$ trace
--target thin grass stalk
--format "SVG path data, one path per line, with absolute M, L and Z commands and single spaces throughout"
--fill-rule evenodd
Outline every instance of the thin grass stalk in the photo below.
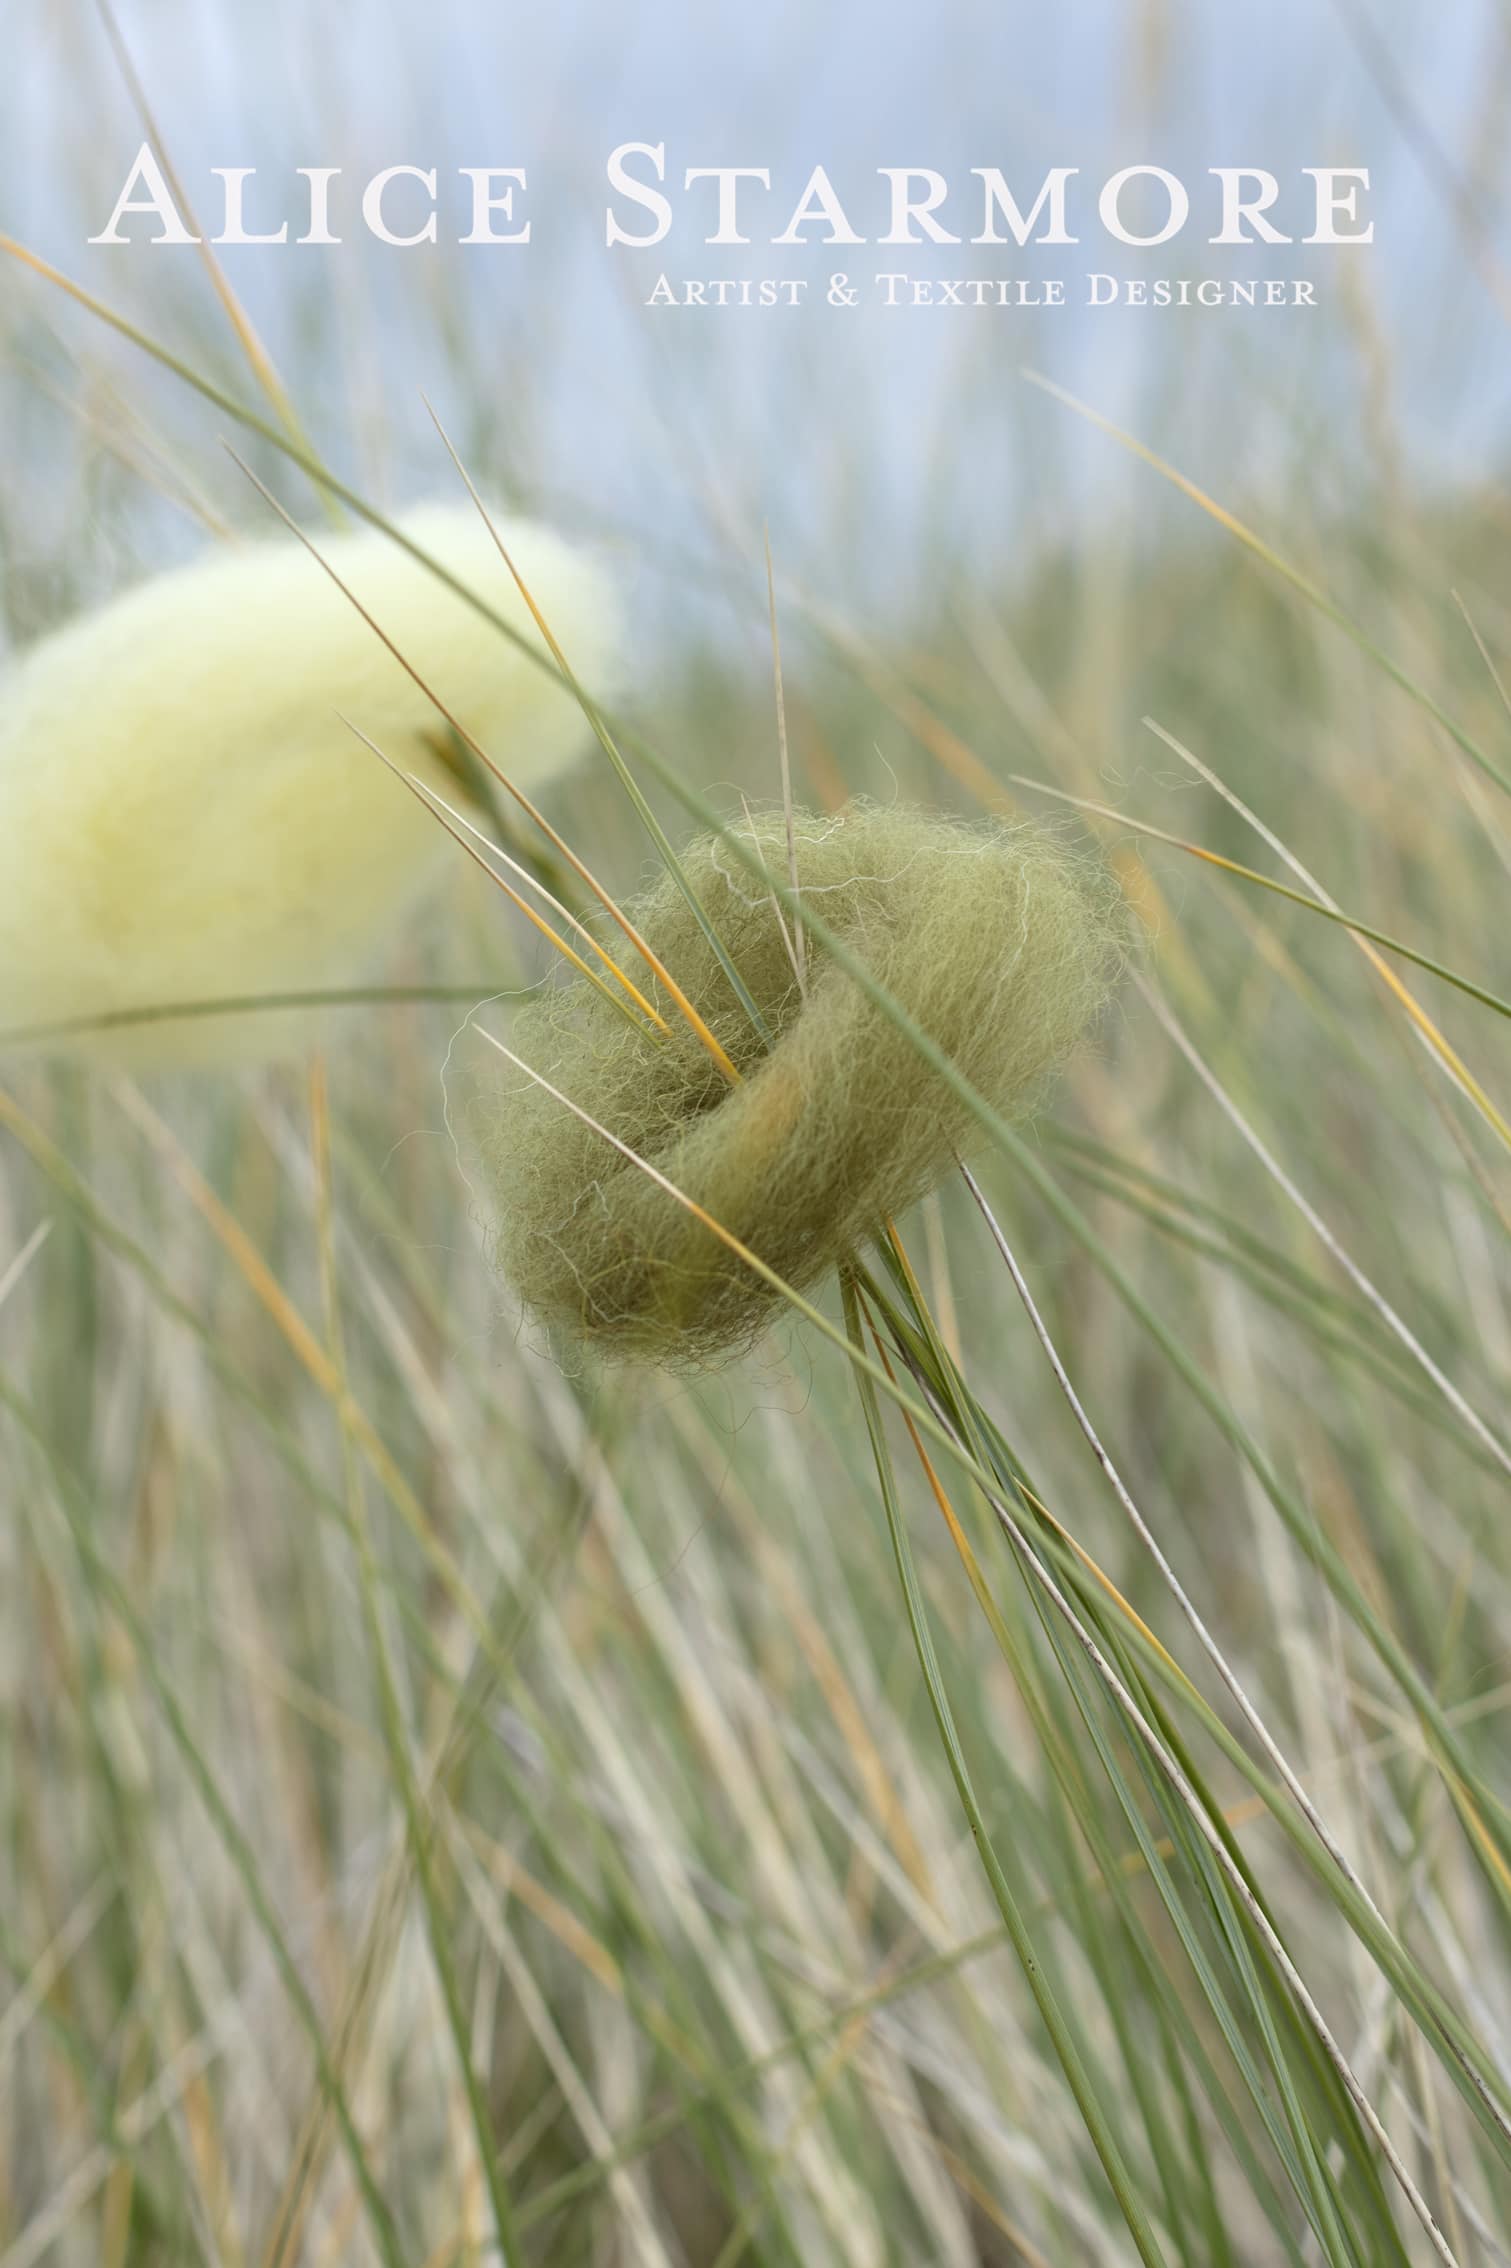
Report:
M 42 1451 L 57 1479 L 59 1504 L 88 1578 L 120 1619 L 157 1700 L 162 1717 L 235 1872 L 273 1958 L 288 2000 L 310 2045 L 320 2086 L 331 2104 L 371 2231 L 386 2268 L 406 2268 L 405 2254 L 394 2218 L 377 2182 L 345 2092 L 330 2059 L 319 2015 L 278 1921 L 251 1844 L 221 1792 L 213 1772 L 191 1730 L 185 1710 L 157 1663 L 155 1648 L 127 1590 L 93 1541 L 87 1510 L 75 1501 L 71 1481 L 59 1468 L 24 1395 L 0 1369 L 0 1401 Z
M 905 1524 L 902 1517 L 869 1365 L 864 1366 L 864 1344 L 857 1292 L 848 1277 L 841 1284 L 847 1334 L 859 1358 L 855 1372 L 913 1642 L 951 1773 L 994 1897 L 1037 2006 L 1113 2192 L 1145 2268 L 1165 2268 L 1166 2259 L 1101 2104 L 1082 2065 L 1065 2018 L 1049 1988 L 1023 1916 L 995 1852 L 977 1800 L 939 1668 Z
M 450 1921 L 442 1907 L 433 1865 L 434 1826 L 424 1807 L 415 1772 L 391 1652 L 380 1605 L 377 1567 L 368 1519 L 358 1446 L 347 1418 L 350 1401 L 334 1252 L 327 1088 L 322 1064 L 317 1060 L 310 1076 L 311 1130 L 316 1192 L 316 1224 L 328 1347 L 336 1378 L 343 1475 L 351 1537 L 357 1560 L 364 1617 L 377 1685 L 386 1747 L 401 1798 L 409 1850 L 425 1916 L 427 1935 L 487 2188 L 497 2247 L 506 2268 L 524 2268 L 507 2181 L 499 2158 L 485 2097 L 470 2051 L 466 2019 L 451 1946 Z

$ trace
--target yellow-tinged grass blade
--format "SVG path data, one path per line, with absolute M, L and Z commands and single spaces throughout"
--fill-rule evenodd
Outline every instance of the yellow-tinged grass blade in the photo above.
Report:
M 525 812 L 596 897 L 649 966 L 714 1062 L 733 1086 L 740 1076 L 725 1050 L 691 1002 L 618 905 L 575 852 L 526 795 L 481 746 L 422 677 L 273 494 L 228 444 L 229 455 L 293 534 L 301 541 L 335 584 L 468 749 Z
M 1409 1016 L 1429 1046 L 1507 1148 L 1511 1150 L 1511 1125 L 1434 1023 L 1370 941 L 1349 924 L 1361 952 Z M 1335 914 L 1338 910 L 1321 887 L 1273 832 L 1192 751 L 1152 719 L 1144 720 L 1149 729 L 1236 810 Z
M 395 764 L 372 738 L 344 714 L 340 719 L 380 762 L 409 789 L 481 871 L 506 896 L 561 957 L 576 969 L 617 1011 L 632 1015 L 628 1002 L 610 990 L 598 974 L 560 933 L 490 864 L 469 834 L 486 843 L 474 828 L 464 829 L 443 799 L 416 776 Z M 607 955 L 599 949 L 606 966 L 647 1020 L 664 1033 L 668 1030 L 662 1017 Z M 557 908 L 569 922 L 572 918 L 564 908 Z M 593 941 L 586 931 L 581 932 L 591 945 Z M 487 849 L 497 851 L 497 846 L 486 844 Z
M 96 0 L 116 60 L 156 156 L 175 205 L 186 220 L 215 293 L 253 375 L 293 442 L 307 451 L 309 443 L 292 398 L 268 350 L 231 285 L 211 240 L 203 233 L 155 117 L 111 1 Z
M 609 729 L 605 713 L 587 694 L 533 595 L 435 410 L 427 400 L 425 405 L 452 462 L 546 644 L 559 675 L 571 691 L 669 874 L 674 877 L 745 1013 L 762 1037 L 769 1036 L 756 1004 L 689 881 L 677 852 L 648 804 Z M 734 1065 L 700 1021 L 692 1026 L 732 1084 L 737 1082 Z M 677 1003 L 684 1016 L 693 1016 L 690 1004 L 677 994 Z
M 1341 606 L 1244 523 L 1143 442 L 1037 371 L 1024 367 L 1022 377 L 1111 437 L 1183 494 L 1340 629 L 1443 730 L 1470 761 L 1507 794 L 1511 794 L 1511 780 L 1423 687 L 1399 666 Z
M 1075 794 L 1028 775 L 1011 774 L 1013 783 L 1141 836 L 1179 850 L 1215 868 L 1286 899 L 1327 920 L 1404 958 L 1503 1016 L 1511 1017 L 1511 1002 L 1421 950 L 1368 923 L 1348 911 L 1204 846 L 1102 802 Z

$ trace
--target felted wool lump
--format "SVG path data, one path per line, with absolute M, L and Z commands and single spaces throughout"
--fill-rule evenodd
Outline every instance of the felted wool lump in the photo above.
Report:
M 651 986 L 669 1035 L 627 1018 L 582 979 L 550 987 L 515 1019 L 511 1050 L 752 1250 L 794 1289 L 809 1288 L 980 1143 L 980 1125 L 892 1021 L 811 937 L 803 988 L 772 897 L 716 836 L 681 853 L 685 874 L 768 1027 L 769 1043 L 749 1020 L 676 880 L 668 875 L 626 911 L 731 1057 L 741 1077 L 732 1086 L 661 986 Z M 1121 901 L 1107 871 L 1038 826 L 963 825 L 914 809 L 859 805 L 839 817 L 797 815 L 796 858 L 799 892 L 1001 1113 L 1022 1115 L 1105 1002 L 1120 959 Z M 529 1311 L 605 1354 L 690 1367 L 752 1341 L 781 1297 L 672 1196 L 531 1078 L 507 1068 L 483 1073 L 466 1106 L 472 1136 L 497 1213 L 495 1257 Z M 786 823 L 780 812 L 754 820 L 752 843 L 769 872 L 787 875 Z
M 438 823 L 340 720 L 342 711 L 390 757 L 456 803 L 463 792 L 441 756 L 448 730 L 435 708 L 306 547 L 286 533 L 223 549 L 150 580 L 37 644 L 0 678 L 0 1031 L 192 1001 L 317 989 L 349 982 L 396 933 L 445 860 L 460 856 Z M 441 699 L 502 768 L 529 788 L 558 770 L 587 736 L 572 693 L 384 533 L 315 531 L 311 541 Z M 601 569 L 548 527 L 505 522 L 498 529 L 582 682 L 601 691 L 617 644 L 614 606 Z M 149 1065 L 260 1054 L 309 1038 L 309 1020 L 261 1013 L 164 1021 L 67 1043 L 97 1055 Z M 402 530 L 539 649 L 542 644 L 491 532 L 470 502 L 416 509 Z

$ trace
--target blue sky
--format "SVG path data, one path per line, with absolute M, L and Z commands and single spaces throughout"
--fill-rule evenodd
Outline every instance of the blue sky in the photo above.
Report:
M 1507 24 L 1495 0 L 1411 7 L 1374 0 L 1072 0 L 1055 8 L 950 0 L 926 10 L 893 4 L 479 7 L 474 0 L 362 0 L 338 11 L 295 0 L 120 0 L 120 19 L 190 197 L 213 211 L 212 165 L 256 166 L 248 218 L 282 217 L 296 165 L 341 164 L 354 184 L 389 163 L 525 166 L 534 239 L 527 251 L 388 250 L 354 232 L 340 250 L 249 250 L 225 255 L 234 284 L 288 371 L 320 439 L 402 495 L 436 484 L 422 389 L 476 449 L 497 445 L 540 493 L 675 539 L 720 519 L 747 530 L 765 516 L 795 552 L 840 523 L 870 564 L 956 529 L 961 548 L 1004 546 L 1042 513 L 1049 464 L 1057 510 L 1100 511 L 1130 491 L 1111 445 L 1021 383 L 1028 362 L 1176 453 L 1196 476 L 1230 486 L 1296 479 L 1298 449 L 1344 496 L 1371 417 L 1422 480 L 1476 478 L 1505 443 L 1505 316 L 1470 259 L 1454 194 L 1493 166 L 1511 82 Z M 750 274 L 806 275 L 812 302 L 800 311 L 646 311 L 653 277 L 740 273 L 734 254 L 705 251 L 690 229 L 658 255 L 609 253 L 602 242 L 605 154 L 629 138 L 665 141 L 669 165 L 769 164 L 778 215 L 820 161 L 860 211 L 873 206 L 877 165 L 999 166 L 1029 196 L 1050 165 L 1076 166 L 1089 192 L 1121 165 L 1157 162 L 1188 181 L 1199 204 L 1210 165 L 1262 165 L 1281 177 L 1290 212 L 1302 165 L 1368 164 L 1376 242 L 1365 251 L 1213 254 L 1204 219 L 1156 253 L 1123 252 L 1098 240 L 1004 259 L 1010 273 L 1065 277 L 1070 305 L 1052 313 L 832 311 L 821 297 L 833 254 L 745 254 Z M 207 284 L 192 252 L 92 247 L 141 136 L 90 0 L 10 0 L 19 64 L 0 156 L 3 223 L 154 329 L 214 336 Z M 1321 308 L 1175 312 L 1080 306 L 1089 268 L 1135 276 L 1233 274 L 1315 277 Z M 962 255 L 866 249 L 843 265 L 959 274 Z M 1507 257 L 1503 201 L 1493 173 L 1474 188 L 1476 224 Z M 147 380 L 73 322 L 72 342 Z

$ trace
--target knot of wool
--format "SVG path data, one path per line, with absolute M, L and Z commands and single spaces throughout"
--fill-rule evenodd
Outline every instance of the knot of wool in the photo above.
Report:
M 686 877 L 767 1026 L 766 1038 L 752 1024 L 677 881 L 670 875 L 626 911 L 728 1053 L 741 1077 L 732 1085 L 663 990 L 656 994 L 669 1034 L 632 1022 L 583 979 L 553 987 L 517 1017 L 513 1045 L 521 1058 L 798 1290 L 813 1285 L 981 1142 L 981 1125 L 891 1017 L 810 937 L 803 985 L 774 899 L 716 836 L 681 853 Z M 1022 1115 L 1106 1001 L 1121 958 L 1122 901 L 1108 872 L 1038 826 L 963 825 L 913 809 L 858 806 L 840 817 L 796 816 L 798 892 L 1001 1114 Z M 469 1132 L 498 1214 L 494 1258 L 531 1312 L 608 1355 L 688 1368 L 753 1341 L 782 1296 L 665 1189 L 531 1077 L 485 1072 L 464 1106 Z M 755 819 L 751 844 L 770 873 L 787 873 L 786 821 L 779 812 Z

